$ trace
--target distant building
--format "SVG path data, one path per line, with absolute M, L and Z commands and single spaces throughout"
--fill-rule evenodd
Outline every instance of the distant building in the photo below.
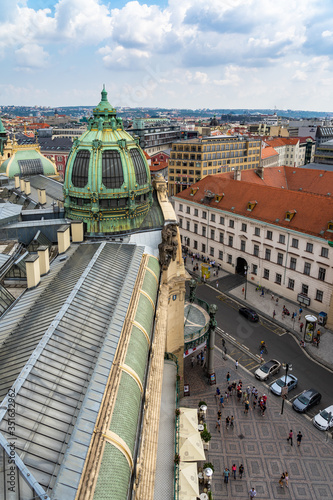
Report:
M 191 140 L 177 142 L 172 144 L 171 157 L 169 161 L 168 183 L 169 187 L 169 195 L 175 195 L 206 176 L 212 174 L 237 170 L 256 169 L 260 167 L 261 145 L 261 140 L 256 138 L 247 138 L 239 136 L 215 136 Z
M 132 127 L 127 130 L 134 136 L 138 136 L 140 147 L 146 151 L 149 155 L 166 149 L 171 147 L 172 143 L 180 139 L 181 137 L 180 124 L 177 123 L 168 119 L 158 119 L 142 119 L 134 120 L 132 126 Z
M 316 135 L 316 144 L 318 148 L 322 143 L 324 143 L 333 139 L 333 126 L 320 126 L 317 128 Z
M 297 167 L 302 166 L 313 161 L 315 149 L 315 142 L 310 138 L 284 138 L 268 138 L 264 140 L 265 144 L 274 148 L 279 155 L 278 162 L 279 167 L 283 165 Z
M 41 150 L 42 154 L 51 160 L 55 163 L 60 177 L 63 181 L 64 178 L 67 160 L 73 143 L 72 139 L 63 137 L 56 137 L 52 138 L 48 137 L 39 137 L 39 143 Z
M 330 141 L 324 142 L 316 148 L 316 150 L 314 158 L 314 162 L 322 164 L 333 165 L 333 140 L 328 140 Z

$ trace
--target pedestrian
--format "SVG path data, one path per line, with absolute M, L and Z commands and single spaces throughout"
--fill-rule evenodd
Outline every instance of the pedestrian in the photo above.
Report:
M 301 315 L 303 311 L 301 306 L 299 309 L 299 315 Z
M 251 396 L 251 389 L 249 385 L 246 390 L 248 398 L 247 399 L 249 400 Z
M 242 391 L 240 387 L 237 391 L 237 397 L 239 402 L 241 402 L 242 395 Z
M 235 364 L 235 369 L 237 370 L 239 364 L 237 359 L 236 361 Z
M 224 399 L 226 405 L 228 402 L 229 394 L 226 390 L 225 392 L 225 394 Z
M 230 422 L 230 417 L 228 416 L 227 416 L 225 421 L 226 425 L 226 428 L 228 431 Z
M 191 358 L 191 367 L 193 368 L 194 367 L 194 363 L 195 359 L 193 355 Z
M 303 322 L 301 322 L 300 325 L 300 332 L 302 333 L 303 326 L 304 326 Z
M 302 437 L 303 437 L 301 431 L 299 431 L 299 433 L 297 435 L 297 446 L 300 446 L 301 445 Z
M 229 384 L 230 378 L 230 374 L 228 370 L 226 377 L 227 383 L 228 384 Z
M 233 464 L 232 467 L 233 477 L 234 475 L 234 480 L 236 480 L 236 475 L 237 469 L 236 464 Z
M 242 394 L 242 400 L 244 404 L 245 402 L 245 400 L 246 402 L 248 398 L 247 396 L 247 392 L 245 389 Z
M 271 300 L 274 300 L 274 295 L 272 293 L 271 297 Z
M 216 427 L 218 430 L 219 433 L 220 431 L 220 427 L 221 421 L 219 417 L 218 416 L 216 423 Z
M 276 305 L 278 305 L 279 299 L 277 296 L 276 301 Z
M 239 469 L 239 476 L 241 480 L 242 478 L 242 476 L 244 472 L 244 468 L 243 464 L 240 464 Z
M 261 415 L 264 416 L 265 414 L 266 409 L 267 407 L 265 403 L 263 402 L 261 406 Z
M 255 386 L 253 386 L 252 391 L 252 397 L 256 396 L 255 395 L 256 390 Z
M 220 396 L 221 393 L 219 387 L 217 387 L 216 390 L 215 396 L 216 402 L 217 400 Z
M 234 426 L 234 418 L 233 414 L 230 418 L 230 428 L 233 428 Z
M 285 473 L 285 484 L 288 489 L 289 487 L 289 483 L 288 485 L 289 480 L 289 476 L 287 470 Z
M 249 401 L 247 400 L 246 399 L 245 404 L 244 414 L 248 414 L 249 408 Z
M 261 296 L 264 296 L 264 289 L 262 289 L 261 294 Z
M 318 349 L 319 347 L 320 339 L 320 335 L 318 338 L 317 336 L 316 343 Z
M 320 329 L 318 329 L 317 332 L 317 339 L 320 337 L 321 333 Z
M 222 394 L 220 396 L 220 407 L 223 408 L 224 408 L 224 398 Z
M 201 366 L 203 366 L 204 362 L 204 354 L 202 350 L 201 352 Z
M 294 431 L 290 430 L 287 440 L 289 443 L 290 441 L 291 446 L 293 446 L 293 432 Z
M 244 286 L 242 289 L 242 293 L 244 294 L 245 290 Z
M 267 395 L 265 394 L 264 393 L 262 398 L 264 403 L 266 404 L 267 400 Z
M 273 320 L 275 318 L 276 314 L 275 310 L 273 310 Z
M 255 489 L 253 487 L 249 492 L 249 498 L 252 499 L 256 497 L 257 493 Z
M 282 489 L 284 487 L 284 483 L 285 475 L 286 474 L 282 473 L 280 478 L 279 480 L 279 484 Z
M 300 314 L 298 320 L 300 323 L 301 319 L 301 315 Z
M 217 279 L 216 283 L 216 287 L 218 290 L 219 286 L 219 282 Z
M 227 467 L 224 470 L 224 481 L 227 485 L 228 482 L 230 471 Z
M 254 397 L 253 401 L 252 405 L 253 403 L 253 410 L 255 411 L 256 406 L 257 402 L 257 401 Z

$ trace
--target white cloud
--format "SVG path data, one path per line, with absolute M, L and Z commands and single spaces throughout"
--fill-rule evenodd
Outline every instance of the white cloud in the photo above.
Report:
M 34 69 L 40 69 L 44 68 L 47 64 L 48 54 L 44 51 L 43 47 L 36 44 L 27 44 L 15 51 L 16 62 L 19 68 L 31 70 Z

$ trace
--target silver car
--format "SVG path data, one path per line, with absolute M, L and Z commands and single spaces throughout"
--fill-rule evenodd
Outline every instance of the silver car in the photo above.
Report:
M 270 387 L 271 392 L 279 396 L 281 396 L 282 388 L 286 386 L 287 386 L 287 391 L 288 393 L 293 389 L 297 387 L 298 379 L 293 375 L 288 375 L 287 377 L 283 376 L 279 379 L 274 382 Z
M 279 371 L 281 367 L 281 363 L 275 359 L 271 359 L 273 360 L 268 361 L 258 368 L 254 373 L 256 378 L 263 381 L 268 380 L 269 377 L 279 372 Z

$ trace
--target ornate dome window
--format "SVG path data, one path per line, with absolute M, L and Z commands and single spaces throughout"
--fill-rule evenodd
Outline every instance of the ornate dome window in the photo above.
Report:
M 79 150 L 75 158 L 72 171 L 72 175 L 71 179 L 72 179 L 73 186 L 78 187 L 85 187 L 88 182 L 88 178 L 90 158 L 90 150 Z
M 138 149 L 132 149 L 131 148 L 130 153 L 134 168 L 137 184 L 142 185 L 147 183 L 147 172 L 145 164 L 143 159 L 141 155 L 140 154 Z
M 106 188 L 115 189 L 121 187 L 124 182 L 124 174 L 119 151 L 111 150 L 107 150 L 102 152 L 102 182 Z

